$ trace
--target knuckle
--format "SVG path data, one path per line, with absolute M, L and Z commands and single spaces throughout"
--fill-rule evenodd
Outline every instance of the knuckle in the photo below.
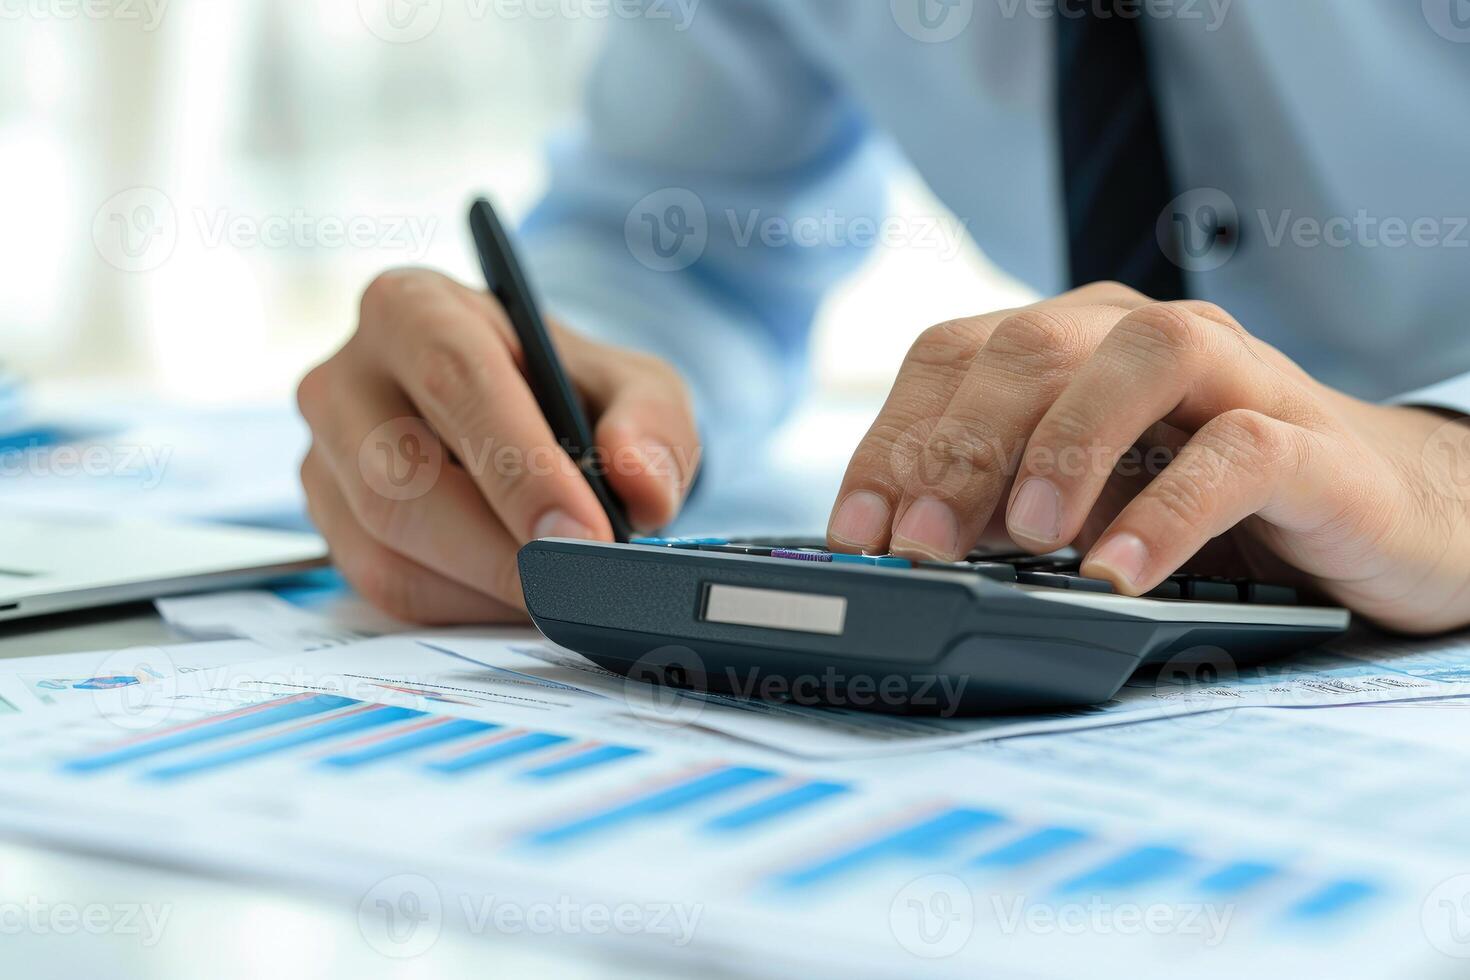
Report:
M 392 311 L 400 306 L 404 299 L 421 291 L 427 274 L 423 270 L 408 268 L 393 268 L 384 271 L 375 276 L 364 289 L 359 304 L 360 319 L 364 324 L 377 322 L 390 316 Z
M 1058 447 L 1081 445 L 1096 433 L 1098 426 L 1098 419 L 1074 399 L 1065 398 L 1055 403 L 1038 425 L 1033 440 L 1040 445 Z
M 1173 303 L 1159 303 L 1145 306 L 1131 312 L 1121 321 L 1117 329 L 1124 331 L 1127 338 L 1135 344 L 1143 346 L 1174 361 L 1200 353 L 1207 349 L 1208 341 L 1198 323 L 1188 311 Z
M 1173 467 L 1165 476 L 1154 483 L 1151 496 L 1173 523 L 1191 528 L 1203 527 L 1207 523 L 1212 496 L 1211 481 L 1205 471 L 1209 467 Z
M 296 392 L 296 399 L 298 410 L 309 426 L 315 426 L 313 421 L 320 407 L 328 403 L 331 396 L 331 382 L 329 378 L 329 366 L 332 362 L 326 361 L 313 368 L 304 375 L 298 384 Z
M 985 347 L 986 354 L 1018 362 L 1018 368 L 1026 373 L 1053 373 L 1071 368 L 1077 363 L 1084 345 L 1072 319 L 1057 312 L 1039 309 L 1031 309 L 1012 314 L 998 324 Z
M 1212 302 L 1197 300 L 1185 300 L 1179 302 L 1175 305 L 1199 317 L 1236 330 L 1242 329 L 1236 320 L 1222 307 Z
M 1286 455 L 1291 448 L 1281 425 L 1271 418 L 1254 411 L 1243 409 L 1232 409 L 1218 416 L 1209 423 L 1207 445 L 1227 462 L 1239 466 L 1259 467 L 1272 465 Z
M 906 363 L 946 369 L 961 369 L 968 364 L 982 343 L 981 332 L 974 318 L 959 318 L 940 323 L 925 329 L 912 344 L 905 359 Z
M 951 419 L 935 429 L 925 444 L 916 476 L 927 487 L 947 486 L 955 489 L 972 479 L 982 479 L 1002 475 L 1006 469 L 1008 454 L 999 437 L 982 425 Z
M 1099 304 L 1122 305 L 1132 306 L 1149 301 L 1149 297 L 1130 286 L 1114 280 L 1103 280 L 1082 286 L 1072 292 L 1077 299 Z

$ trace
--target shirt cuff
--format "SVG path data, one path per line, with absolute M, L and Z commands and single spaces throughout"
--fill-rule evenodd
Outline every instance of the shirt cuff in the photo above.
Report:
M 1470 415 L 1470 373 L 1466 373 L 1414 391 L 1395 396 L 1387 400 L 1387 404 L 1435 408 L 1461 414 Z

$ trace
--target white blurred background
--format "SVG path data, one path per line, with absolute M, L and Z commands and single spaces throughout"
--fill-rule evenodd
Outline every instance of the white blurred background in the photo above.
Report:
M 607 23 L 609 5 L 591 0 L 531 0 L 515 5 L 478 0 L 0 0 L 0 365 L 27 379 L 119 385 L 123 390 L 192 403 L 283 399 L 309 365 L 335 348 L 354 326 L 357 293 L 376 271 L 396 264 L 425 264 L 473 280 L 474 269 L 460 221 L 473 192 L 488 190 L 517 219 L 541 190 L 543 141 L 576 118 L 583 78 Z M 946 317 L 1013 304 L 1026 294 L 991 270 L 966 239 L 956 258 L 929 247 L 882 252 L 824 308 L 816 351 L 817 397 L 855 406 L 859 417 L 880 399 L 914 334 Z M 912 176 L 899 175 L 893 193 L 896 209 L 933 215 L 937 206 Z

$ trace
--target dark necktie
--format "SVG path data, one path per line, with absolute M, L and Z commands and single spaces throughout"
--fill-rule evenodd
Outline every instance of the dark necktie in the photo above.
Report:
M 1156 231 L 1158 219 L 1175 195 L 1164 154 L 1156 104 L 1143 48 L 1140 5 L 1129 0 L 1057 0 L 1057 95 L 1071 282 L 1074 286 L 1101 280 L 1118 280 L 1160 301 L 1186 298 L 1183 271 L 1160 246 Z

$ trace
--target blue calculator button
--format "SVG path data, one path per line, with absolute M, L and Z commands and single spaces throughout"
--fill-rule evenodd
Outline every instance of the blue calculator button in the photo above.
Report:
M 831 559 L 833 563 L 858 564 L 880 567 L 911 568 L 913 564 L 907 559 L 889 555 L 879 556 L 857 555 L 833 553 Z

